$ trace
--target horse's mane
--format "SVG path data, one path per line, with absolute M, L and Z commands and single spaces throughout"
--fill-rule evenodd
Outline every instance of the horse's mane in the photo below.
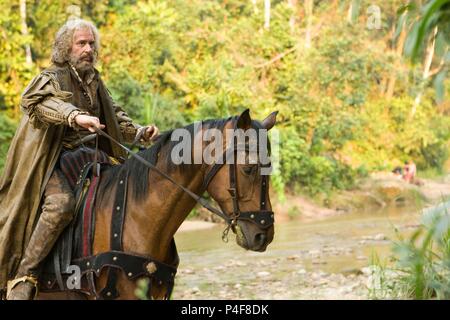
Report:
M 117 165 L 110 168 L 105 173 L 102 178 L 103 180 L 99 194 L 107 194 L 110 189 L 116 184 L 117 178 L 124 170 L 128 170 L 129 174 L 129 183 L 134 191 L 133 196 L 135 200 L 141 200 L 148 194 L 149 176 L 149 168 L 134 158 L 132 157 L 125 161 L 122 165 Z M 171 135 L 176 128 L 162 133 L 151 147 L 137 153 L 140 156 L 155 166 L 160 159 L 166 164 L 165 170 L 167 174 L 176 170 L 187 171 L 195 164 L 182 164 L 180 165 L 174 164 L 170 155 L 173 149 L 180 141 L 171 141 Z M 216 128 L 222 131 L 227 123 L 235 117 L 231 117 L 224 119 L 214 119 L 202 121 L 202 129 Z M 193 141 L 195 131 L 195 124 L 193 123 L 182 128 L 189 132 Z

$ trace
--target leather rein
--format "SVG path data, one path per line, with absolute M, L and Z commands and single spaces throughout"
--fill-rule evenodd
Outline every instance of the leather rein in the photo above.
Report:
M 260 210 L 254 211 L 241 211 L 239 207 L 237 179 L 237 151 L 249 151 L 248 144 L 240 148 L 237 144 L 237 137 L 234 135 L 234 148 L 229 148 L 224 151 L 225 162 L 234 154 L 234 161 L 230 164 L 229 177 L 230 186 L 228 190 L 232 198 L 233 204 L 233 211 L 231 217 L 220 209 L 214 207 L 204 198 L 191 191 L 178 183 L 171 177 L 160 170 L 154 165 L 122 144 L 102 130 L 94 127 L 97 134 L 105 137 L 116 144 L 127 152 L 132 157 L 146 166 L 154 170 L 182 190 L 191 197 L 198 203 L 206 209 L 224 219 L 228 226 L 223 233 L 222 239 L 226 242 L 228 233 L 230 228 L 236 233 L 235 227 L 239 220 L 247 221 L 251 222 L 264 229 L 273 225 L 274 221 L 274 214 L 272 210 L 267 210 L 268 186 L 268 175 L 261 175 L 260 198 Z M 201 190 L 205 191 L 211 181 L 220 169 L 223 167 L 224 163 L 216 163 L 206 175 Z M 265 165 L 260 164 L 261 167 L 270 167 L 270 163 Z M 97 167 L 94 159 L 94 168 Z

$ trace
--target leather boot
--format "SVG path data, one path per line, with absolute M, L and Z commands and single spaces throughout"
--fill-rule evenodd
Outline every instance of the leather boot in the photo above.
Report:
M 7 300 L 29 300 L 34 298 L 37 293 L 37 280 L 39 267 L 50 252 L 61 233 L 71 220 L 74 203 L 73 196 L 69 194 L 56 194 L 47 196 L 44 202 L 43 210 L 26 249 L 16 275 L 16 279 L 8 282 L 8 287 Z

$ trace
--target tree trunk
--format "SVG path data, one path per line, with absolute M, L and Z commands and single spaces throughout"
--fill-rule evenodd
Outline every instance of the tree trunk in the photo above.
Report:
M 425 57 L 423 73 L 422 78 L 422 82 L 420 86 L 419 91 L 416 97 L 411 111 L 411 114 L 413 117 L 417 110 L 417 108 L 420 104 L 422 96 L 426 86 L 427 81 L 430 76 L 430 71 L 435 49 L 435 44 L 438 27 L 436 26 L 433 31 L 430 41 L 426 49 L 426 53 Z
M 26 19 L 27 15 L 26 10 L 26 0 L 20 0 L 20 6 L 21 26 L 21 32 L 24 37 L 28 37 L 28 31 Z M 30 66 L 32 65 L 32 61 L 31 48 L 29 43 L 25 44 L 25 48 L 26 64 Z
M 398 67 L 398 62 L 394 63 L 394 68 L 391 73 L 389 77 L 386 93 L 385 95 L 387 99 L 391 99 L 393 97 L 395 90 L 395 85 L 397 77 L 397 72 L 396 68 Z M 407 33 L 405 27 L 405 22 L 401 27 L 402 29 L 398 38 L 396 45 L 394 45 L 394 47 L 397 59 L 399 60 L 401 59 Z M 392 35 L 396 34 L 395 33 L 395 29 L 392 30 Z M 392 27 L 395 28 L 395 26 Z
M 350 4 L 347 15 L 347 22 L 351 24 L 353 21 L 353 13 L 352 15 L 353 11 L 353 0 Z
M 288 7 L 290 7 L 292 11 L 292 13 L 289 22 L 291 32 L 292 34 L 295 30 L 296 21 L 297 9 L 297 0 L 288 0 Z
M 312 27 L 313 7 L 313 0 L 305 0 L 305 5 L 306 23 L 305 42 L 305 48 L 309 49 L 310 47 L 311 49 L 311 31 Z
M 270 24 L 271 12 L 270 14 L 271 6 L 271 0 L 264 0 L 265 7 L 264 5 L 265 11 L 265 21 L 264 28 L 268 30 L 270 28 Z
M 259 13 L 259 10 L 257 6 L 257 0 L 251 0 L 253 5 L 254 13 L 257 14 Z
M 348 23 L 352 24 L 356 21 L 359 14 L 360 8 L 360 4 L 361 6 L 360 0 L 353 0 L 350 2 L 349 11 L 348 9 L 347 19 Z

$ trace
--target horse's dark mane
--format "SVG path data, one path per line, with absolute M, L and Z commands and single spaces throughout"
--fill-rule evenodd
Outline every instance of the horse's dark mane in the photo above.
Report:
M 107 194 L 110 189 L 114 186 L 117 181 L 117 177 L 125 170 L 129 170 L 129 183 L 134 191 L 133 196 L 135 200 L 141 200 L 148 194 L 149 176 L 149 168 L 134 158 L 131 157 L 121 165 L 117 165 L 107 169 L 104 175 L 99 194 Z M 155 143 L 151 147 L 137 153 L 155 166 L 158 160 L 163 160 L 166 165 L 166 174 L 178 170 L 184 171 L 191 169 L 192 164 L 184 164 L 178 165 L 174 164 L 170 156 L 173 149 L 179 142 L 177 141 L 171 141 L 171 135 L 175 129 L 165 132 L 160 135 Z M 221 130 L 223 130 L 227 122 L 237 117 L 231 117 L 224 119 L 214 119 L 201 121 L 203 129 L 215 128 Z M 192 139 L 195 133 L 195 123 L 182 127 L 190 133 Z

